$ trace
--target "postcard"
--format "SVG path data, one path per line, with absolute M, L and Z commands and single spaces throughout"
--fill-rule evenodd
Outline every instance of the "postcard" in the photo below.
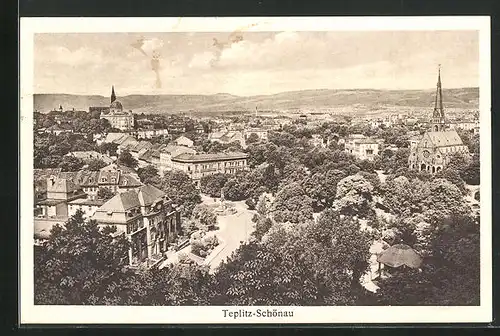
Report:
M 492 286 L 490 17 L 451 17 L 67 18 L 22 18 L 20 26 L 20 184 L 20 322 L 24 324 L 314 324 L 491 322 L 492 316 Z

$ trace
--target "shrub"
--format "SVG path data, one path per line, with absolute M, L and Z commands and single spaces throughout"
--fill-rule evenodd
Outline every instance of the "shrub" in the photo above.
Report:
M 200 253 L 205 247 L 203 243 L 202 242 L 198 240 L 194 240 L 191 244 L 191 252 L 196 255 L 201 256 Z
M 249 210 L 255 210 L 256 204 L 256 203 L 252 198 L 248 198 L 245 202 L 245 203 L 247 206 Z

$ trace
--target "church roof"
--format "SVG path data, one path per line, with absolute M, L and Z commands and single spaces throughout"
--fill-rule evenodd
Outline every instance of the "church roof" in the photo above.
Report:
M 439 147 L 458 146 L 462 146 L 463 144 L 462 140 L 458 134 L 455 130 L 449 130 L 451 131 L 431 132 L 427 132 L 429 138 L 435 146 Z

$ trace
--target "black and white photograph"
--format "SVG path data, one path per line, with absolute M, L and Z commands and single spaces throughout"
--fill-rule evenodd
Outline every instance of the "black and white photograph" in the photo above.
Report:
M 490 29 L 488 17 L 324 18 L 23 18 L 21 22 L 21 258 L 21 321 L 28 323 L 280 323 L 487 322 L 491 320 L 491 260 Z

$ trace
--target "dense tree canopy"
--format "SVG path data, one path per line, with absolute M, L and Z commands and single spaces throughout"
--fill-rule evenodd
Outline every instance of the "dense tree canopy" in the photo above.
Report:
M 75 305 L 88 304 L 105 304 L 115 296 L 121 290 L 116 285 L 124 280 L 127 275 L 121 271 L 128 263 L 128 243 L 124 234 L 114 238 L 109 234 L 116 232 L 116 228 L 106 228 L 100 231 L 95 221 L 83 221 L 83 212 L 77 211 L 76 215 L 70 218 L 64 227 L 57 225 L 53 227 L 49 240 L 43 245 L 35 249 L 35 303 L 40 304 L 71 304 Z
M 138 162 L 127 149 L 123 151 L 122 150 L 118 158 L 118 163 L 131 168 L 135 168 L 138 166 Z
M 164 172 L 164 175 L 156 186 L 165 192 L 170 199 L 176 204 L 182 206 L 182 214 L 185 216 L 190 216 L 195 206 L 202 201 L 198 191 L 188 175 L 181 171 L 177 170 Z
M 97 171 L 107 166 L 107 165 L 103 160 L 99 159 L 93 159 L 87 162 L 87 169 L 91 171 Z
M 147 184 L 158 185 L 160 182 L 160 177 L 158 173 L 158 169 L 154 166 L 152 165 L 148 165 L 148 166 L 141 168 L 137 169 L 137 173 L 142 183 Z
M 340 180 L 337 186 L 336 199 L 334 206 L 340 213 L 353 216 L 355 215 L 361 217 L 371 217 L 373 214 L 372 200 L 373 202 L 373 191 L 374 189 L 372 184 L 360 174 L 356 174 L 347 177 Z
M 271 215 L 275 221 L 280 222 L 302 223 L 312 218 L 313 210 L 312 205 L 312 201 L 299 182 L 295 182 L 283 187 L 279 192 L 278 192 L 270 210 Z
M 217 173 L 219 174 L 207 175 L 202 177 L 200 181 L 200 186 L 201 192 L 210 196 L 211 197 L 221 197 L 221 191 L 224 186 L 229 179 L 229 175 L 221 173 Z

